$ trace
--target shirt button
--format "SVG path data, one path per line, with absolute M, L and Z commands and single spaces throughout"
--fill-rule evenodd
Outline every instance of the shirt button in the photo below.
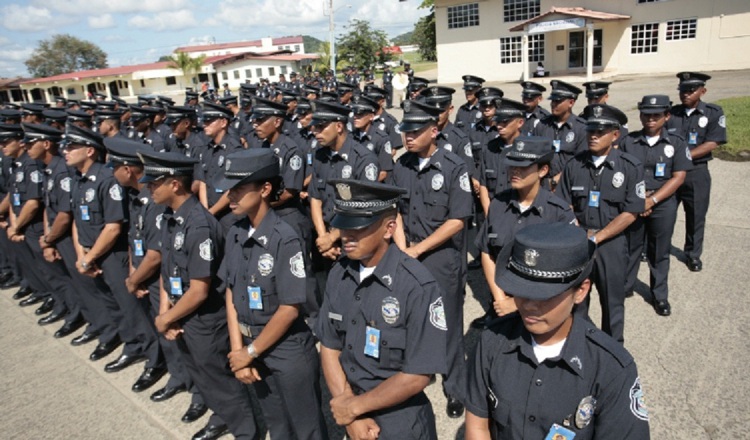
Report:
M 535 382 L 535 383 L 537 386 L 541 386 L 542 385 L 542 381 L 541 379 L 537 379 Z
M 532 416 L 529 416 L 528 420 L 531 422 L 533 422 L 537 419 L 536 418 L 534 415 L 530 415 Z
M 347 349 L 352 350 L 352 346 L 350 343 L 348 346 L 347 344 Z
M 387 341 L 382 341 L 382 345 L 385 346 L 387 346 Z
M 355 368 L 353 367 L 351 367 L 350 370 L 350 372 L 354 373 L 355 372 Z
M 355 300 L 359 301 L 361 299 L 359 295 L 355 295 Z
M 352 320 L 351 323 L 352 325 L 356 325 L 356 320 Z

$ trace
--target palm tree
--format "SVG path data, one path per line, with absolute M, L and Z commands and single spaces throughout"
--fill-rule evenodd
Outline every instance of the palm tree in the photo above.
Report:
M 330 48 L 330 42 L 323 42 L 320 46 L 319 58 L 315 62 L 314 69 L 320 71 L 324 71 L 330 68 L 331 53 Z M 346 61 L 339 58 L 336 63 L 337 72 L 339 69 L 339 67 Z
M 181 70 L 185 79 L 189 79 L 191 82 L 195 73 L 199 72 L 205 61 L 207 55 L 201 55 L 194 58 L 185 52 L 177 52 L 169 57 L 169 61 L 168 67 L 174 69 Z

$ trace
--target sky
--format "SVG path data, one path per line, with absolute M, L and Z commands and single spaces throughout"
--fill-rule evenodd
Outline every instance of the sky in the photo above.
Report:
M 212 42 L 219 43 L 298 35 L 309 35 L 325 41 L 329 39 L 327 8 L 328 0 L 46 0 L 0 0 L 0 77 L 30 76 L 24 64 L 40 41 L 57 34 L 69 34 L 96 44 L 107 53 L 109 67 L 154 62 L 162 55 L 168 55 L 177 47 Z M 415 22 L 430 11 L 418 8 L 421 0 L 400 1 L 396 0 L 374 1 L 370 0 L 333 0 L 337 36 L 345 32 L 345 25 L 352 19 L 368 20 L 374 28 L 383 30 L 390 38 L 412 30 Z

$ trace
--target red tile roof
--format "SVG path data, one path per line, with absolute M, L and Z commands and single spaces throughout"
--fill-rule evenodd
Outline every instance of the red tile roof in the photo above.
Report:
M 135 65 L 89 70 L 67 73 L 45 78 L 34 78 L 21 81 L 22 84 L 60 81 L 73 80 L 104 76 L 113 76 L 133 73 L 138 71 L 164 69 L 168 67 L 169 61 Z
M 545 13 L 521 23 L 515 26 L 510 28 L 510 31 L 523 31 L 525 26 L 534 23 L 542 21 L 548 16 L 554 14 L 558 14 L 591 19 L 595 21 L 611 21 L 622 20 L 631 18 L 630 16 L 591 10 L 579 7 L 553 7 L 549 11 Z
M 248 41 L 224 43 L 209 45 L 199 45 L 179 47 L 173 52 L 198 52 L 224 49 L 248 47 L 257 47 L 262 45 L 262 40 L 254 40 L 252 41 Z M 272 38 L 272 45 L 276 46 L 280 45 L 295 44 L 302 44 L 304 39 L 300 36 L 292 36 L 288 37 Z

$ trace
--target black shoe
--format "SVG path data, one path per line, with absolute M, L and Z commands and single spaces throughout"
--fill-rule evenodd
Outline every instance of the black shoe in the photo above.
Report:
M 197 420 L 203 416 L 207 412 L 208 408 L 205 404 L 191 404 L 181 419 L 182 422 L 187 423 L 191 423 Z
M 71 334 L 86 324 L 84 319 L 79 319 L 71 322 L 66 322 L 54 335 L 55 338 L 62 338 L 67 336 Z
M 227 425 L 206 425 L 205 427 L 192 436 L 192 440 L 212 440 L 217 439 L 222 436 L 229 432 Z
M 104 371 L 110 373 L 118 372 L 122 370 L 135 363 L 147 360 L 146 356 L 142 354 L 136 355 L 131 355 L 121 354 L 117 359 L 105 365 Z
M 45 317 L 39 319 L 38 322 L 39 325 L 45 325 L 57 322 L 61 320 L 67 315 L 67 311 L 65 309 L 64 311 L 58 312 L 57 313 L 53 312 L 53 313 Z
M 84 345 L 98 338 L 99 334 L 93 332 L 89 333 L 90 332 L 85 332 L 77 337 L 76 337 L 71 340 L 71 345 L 75 346 L 79 346 Z
M 660 300 L 654 302 L 654 308 L 657 314 L 661 316 L 670 316 L 671 314 L 671 306 L 668 300 Z
M 14 287 L 18 287 L 20 284 L 20 279 L 16 278 L 12 278 L 1 285 L 0 284 L 0 288 L 5 289 L 13 288 Z M 21 297 L 17 298 L 20 299 Z
M 490 314 L 486 312 L 486 314 L 480 317 L 475 319 L 471 322 L 470 327 L 476 329 L 483 330 L 487 328 L 487 322 L 488 322 L 490 318 Z
M 23 287 L 16 291 L 12 297 L 12 299 L 17 300 L 24 298 L 29 295 L 33 292 L 29 287 Z M 8 288 L 3 285 L 2 288 Z
M 179 393 L 187 391 L 187 387 L 184 385 L 180 385 L 176 387 L 172 387 L 166 386 L 162 388 L 151 394 L 150 399 L 155 402 L 162 402 L 170 399 Z
M 145 390 L 151 387 L 157 382 L 165 375 L 167 371 L 166 366 L 161 368 L 145 368 L 143 372 L 138 379 L 134 384 L 131 389 L 135 392 L 140 392 Z
M 454 398 L 448 397 L 447 405 L 446 410 L 447 415 L 451 418 L 457 418 L 461 417 L 464 413 L 464 406 L 461 402 Z
M 121 343 L 118 337 L 114 339 L 114 340 L 108 343 L 100 343 L 96 348 L 91 354 L 89 358 L 90 360 L 95 361 L 99 360 L 105 357 L 114 351 Z
M 40 316 L 48 313 L 53 310 L 53 309 L 55 305 L 55 301 L 52 297 L 48 297 L 39 308 L 36 309 L 34 313 L 38 316 Z
M 702 269 L 702 261 L 698 258 L 692 258 L 688 260 L 687 265 L 688 269 L 692 272 L 700 272 Z
M 13 272 L 9 271 L 5 271 L 5 272 L 0 273 L 0 285 L 5 283 L 11 279 L 13 278 Z
M 39 296 L 33 295 L 32 295 L 27 298 L 19 302 L 20 307 L 25 307 L 39 303 L 45 300 L 45 298 Z

